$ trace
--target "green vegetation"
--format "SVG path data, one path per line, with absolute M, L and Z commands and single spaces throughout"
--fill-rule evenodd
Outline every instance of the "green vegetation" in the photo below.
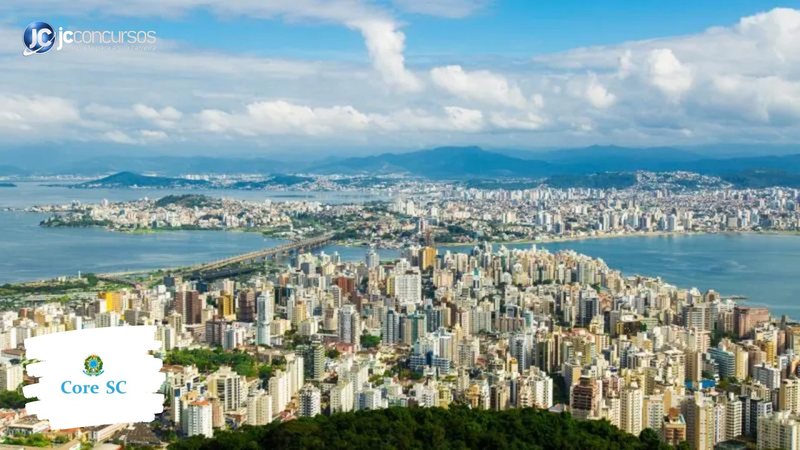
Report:
M 260 375 L 259 367 L 254 357 L 246 353 L 240 351 L 226 352 L 217 346 L 214 350 L 205 348 L 197 349 L 182 349 L 173 351 L 167 354 L 164 360 L 165 364 L 186 365 L 196 365 L 201 372 L 211 372 L 215 371 L 224 365 L 230 366 L 235 372 L 242 376 L 255 377 Z
M 360 337 L 360 343 L 363 348 L 375 348 L 379 346 L 381 342 L 381 337 L 367 334 L 365 334 Z
M 26 403 L 33 401 L 36 401 L 36 399 L 27 399 L 22 393 L 20 387 L 16 390 L 12 391 L 4 391 L 0 392 L 0 409 L 20 409 L 25 407 Z
M 0 297 L 7 297 L 19 295 L 59 295 L 74 290 L 97 290 L 100 286 L 100 280 L 93 274 L 88 274 L 81 280 L 74 279 L 66 282 L 52 281 L 40 283 L 6 284 L 0 286 Z M 120 286 L 113 284 L 103 283 L 102 288 L 110 290 Z
M 380 448 L 403 449 L 572 449 L 658 450 L 672 448 L 659 442 L 655 433 L 643 432 L 641 438 L 623 432 L 604 421 L 576 421 L 568 414 L 557 414 L 535 409 L 515 409 L 497 412 L 473 410 L 463 407 L 456 407 L 448 410 L 437 408 L 393 408 L 306 418 L 259 427 L 244 427 L 237 431 L 219 431 L 212 440 L 195 437 L 170 444 L 172 450 L 237 449 L 276 448 L 285 449 L 375 449 Z
M 777 169 L 768 169 L 764 170 L 758 169 L 755 169 L 723 175 L 723 180 L 730 182 L 737 188 L 754 188 L 758 189 L 778 186 L 795 188 L 800 186 L 800 174 Z
M 26 436 L 18 436 L 6 437 L 4 444 L 27 446 L 40 447 L 48 447 L 51 445 L 52 441 L 42 434 L 40 433 L 37 433 Z
M 159 199 L 155 203 L 156 207 L 176 206 L 188 208 L 200 208 L 214 206 L 220 204 L 220 201 L 204 195 L 192 194 L 185 194 L 183 195 L 168 195 Z
M 54 228 L 65 227 L 70 228 L 101 227 L 107 227 L 113 225 L 112 221 L 93 219 L 90 215 L 85 215 L 79 218 L 70 217 L 68 220 L 58 215 L 48 217 L 48 218 L 40 222 L 40 226 L 45 227 Z

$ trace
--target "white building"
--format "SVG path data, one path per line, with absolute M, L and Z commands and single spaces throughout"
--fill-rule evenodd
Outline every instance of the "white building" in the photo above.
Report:
M 307 385 L 300 391 L 299 402 L 300 403 L 298 412 L 301 417 L 312 417 L 321 413 L 321 395 L 320 390 L 312 385 Z
M 211 404 L 208 400 L 202 399 L 190 403 L 185 411 L 186 416 L 185 427 L 186 425 L 185 434 L 190 437 L 197 435 L 202 435 L 209 438 L 213 437 L 212 418 L 212 409 Z
M 0 363 L 0 391 L 10 391 L 15 390 L 23 383 L 23 369 L 21 364 L 12 364 L 9 362 Z
M 272 397 L 263 391 L 257 391 L 249 396 L 247 402 L 247 425 L 265 425 L 271 422 L 272 418 Z

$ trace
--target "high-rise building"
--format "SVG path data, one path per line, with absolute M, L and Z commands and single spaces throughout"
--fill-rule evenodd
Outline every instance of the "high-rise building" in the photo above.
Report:
M 779 449 L 786 450 L 800 450 L 800 421 L 788 411 L 780 411 L 758 419 L 757 446 L 759 450 Z
M 418 303 L 422 301 L 421 280 L 421 274 L 415 269 L 413 270 L 407 270 L 397 274 L 394 277 L 394 295 L 400 303 Z
M 732 393 L 728 393 L 728 396 L 723 399 L 725 406 L 725 440 L 732 440 L 742 435 L 742 423 L 743 419 L 742 410 L 742 402 Z
M 392 345 L 400 342 L 400 316 L 393 308 L 389 308 L 386 312 L 382 326 L 382 342 L 389 345 Z
M 213 437 L 212 418 L 212 409 L 211 404 L 208 400 L 200 399 L 189 403 L 185 411 L 186 416 L 185 425 L 185 433 L 188 437 L 199 435 L 209 438 Z
M 252 393 L 248 396 L 247 403 L 247 425 L 265 425 L 272 421 L 272 398 L 265 392 L 261 390 Z
M 227 323 L 223 318 L 218 317 L 207 321 L 205 325 L 205 340 L 208 345 L 213 346 L 222 346 Z
M 780 387 L 781 373 L 780 369 L 768 365 L 762 362 L 761 364 L 752 368 L 753 375 L 753 379 L 764 385 L 771 390 L 777 389 Z
M 319 389 L 312 385 L 306 384 L 300 392 L 299 399 L 300 406 L 298 412 L 301 417 L 312 417 L 321 413 L 321 394 Z
M 423 313 L 418 311 L 400 317 L 400 326 L 402 337 L 402 342 L 406 345 L 414 345 L 418 339 L 424 337 L 427 331 L 427 316 Z
M 512 356 L 516 359 L 517 363 L 518 371 L 522 373 L 526 372 L 531 365 L 531 351 L 530 340 L 527 335 L 518 333 L 511 336 L 509 349 Z
M 304 363 L 304 369 L 306 378 L 318 381 L 324 377 L 325 363 L 325 350 L 324 346 L 321 342 L 315 341 L 308 345 L 298 346 L 297 352 L 303 357 Z
M 274 316 L 274 296 L 273 291 L 271 288 L 260 293 L 257 298 L 256 305 L 257 318 L 256 325 L 256 344 L 261 345 L 270 345 L 271 340 L 270 329 L 270 325 Z
M 579 419 L 597 418 L 599 415 L 601 396 L 600 386 L 596 380 L 588 376 L 581 376 L 579 382 L 572 389 L 570 407 L 573 416 Z
M 600 301 L 594 292 L 582 291 L 580 300 L 579 301 L 579 318 L 578 316 L 579 325 L 583 326 L 587 326 L 595 316 L 599 314 Z
M 743 418 L 742 423 L 742 434 L 749 436 L 755 436 L 757 433 L 758 420 L 763 417 L 770 416 L 773 412 L 773 405 L 770 399 L 762 399 L 761 395 L 755 392 L 751 392 L 749 396 L 747 395 L 741 397 L 742 401 L 742 414 Z
M 23 382 L 23 368 L 21 364 L 12 364 L 8 362 L 0 363 L 0 391 L 12 391 L 17 389 Z
M 218 315 L 229 320 L 233 320 L 235 317 L 235 305 L 232 294 L 227 292 L 223 292 L 217 300 L 218 304 Z
M 237 314 L 237 320 L 243 322 L 254 322 L 256 318 L 256 297 L 255 292 L 251 289 L 240 291 L 238 298 L 238 302 L 236 314 Z
M 209 390 L 212 395 L 220 399 L 225 412 L 237 410 L 242 406 L 243 401 L 243 389 L 241 377 L 228 366 L 223 366 L 209 377 Z
M 436 266 L 436 260 L 437 252 L 435 247 L 425 246 L 420 249 L 419 254 L 419 265 L 422 271 L 427 270 Z
M 783 411 L 788 411 L 794 414 L 800 413 L 800 379 L 794 378 L 789 378 L 781 380 L 778 399 L 778 410 Z
M 620 402 L 621 406 L 620 411 L 620 428 L 629 433 L 638 436 L 643 428 L 642 419 L 643 399 L 644 393 L 635 381 L 631 384 L 623 387 L 620 394 Z
M 380 259 L 379 255 L 375 249 L 372 246 L 367 253 L 365 259 L 366 257 L 366 264 L 368 269 L 372 269 L 376 267 L 380 264 Z
M 686 423 L 686 436 L 689 443 L 690 447 L 696 450 L 714 450 L 715 423 L 714 404 L 711 398 L 699 392 L 697 392 L 683 400 L 682 407 L 683 413 Z
M 661 428 L 661 437 L 664 442 L 670 445 L 675 446 L 686 440 L 686 424 L 683 415 L 680 414 L 680 410 L 676 408 L 671 408 L 668 415 L 664 416 Z
M 734 331 L 737 336 L 741 338 L 751 334 L 755 327 L 759 324 L 769 322 L 770 317 L 768 308 L 737 306 L 734 309 Z
M 189 325 L 202 323 L 202 316 L 203 302 L 198 291 L 184 291 L 175 293 L 175 311 L 182 315 L 185 324 Z
M 359 313 L 353 305 L 345 305 L 340 309 L 338 317 L 338 334 L 340 342 L 342 342 L 353 345 L 356 350 L 359 346 L 360 332 L 360 317 Z

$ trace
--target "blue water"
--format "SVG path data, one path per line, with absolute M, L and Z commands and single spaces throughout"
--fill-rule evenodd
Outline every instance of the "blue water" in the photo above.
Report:
M 710 288 L 727 295 L 742 295 L 749 298 L 748 303 L 769 306 L 774 313 L 800 318 L 800 235 L 709 234 L 686 236 L 633 237 L 539 244 L 552 251 L 570 249 L 602 259 L 611 267 L 630 274 L 657 276 L 680 287 L 696 287 L 703 291 Z M 76 229 L 38 227 L 43 215 L 11 211 L 0 211 L 0 283 L 48 278 L 85 272 L 112 272 L 187 265 L 277 245 L 281 240 L 266 239 L 257 233 L 201 231 L 180 231 L 138 235 L 114 232 L 96 228 Z M 24 195 L 14 195 L 15 188 L 0 188 L 0 205 L 30 206 L 32 200 L 42 200 L 38 203 L 61 203 L 76 199 L 83 201 L 116 200 L 166 195 L 166 191 L 117 190 L 107 192 L 83 191 L 36 187 L 21 190 Z M 338 252 L 343 259 L 351 261 L 363 260 L 366 247 L 329 246 L 320 250 L 330 254 Z M 380 250 L 381 259 L 393 259 L 399 254 L 396 250 Z M 440 251 L 470 251 L 472 246 L 440 248 Z M 259 195 L 268 197 L 272 194 L 233 191 L 240 195 Z M 515 244 L 508 247 L 530 248 L 530 244 Z M 79 193 L 80 197 L 63 196 L 67 194 Z

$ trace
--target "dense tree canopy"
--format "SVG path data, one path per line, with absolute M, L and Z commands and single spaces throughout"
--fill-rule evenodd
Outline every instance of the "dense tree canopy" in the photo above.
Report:
M 398 408 L 319 416 L 259 427 L 244 427 L 240 430 L 217 432 L 213 439 L 195 437 L 170 444 L 172 450 L 252 449 L 384 449 L 528 449 L 661 450 L 671 448 L 646 434 L 641 441 L 638 437 L 623 432 L 604 421 L 576 421 L 568 414 L 557 414 L 535 409 L 514 409 L 500 412 L 473 410 L 462 407 L 450 408 Z

